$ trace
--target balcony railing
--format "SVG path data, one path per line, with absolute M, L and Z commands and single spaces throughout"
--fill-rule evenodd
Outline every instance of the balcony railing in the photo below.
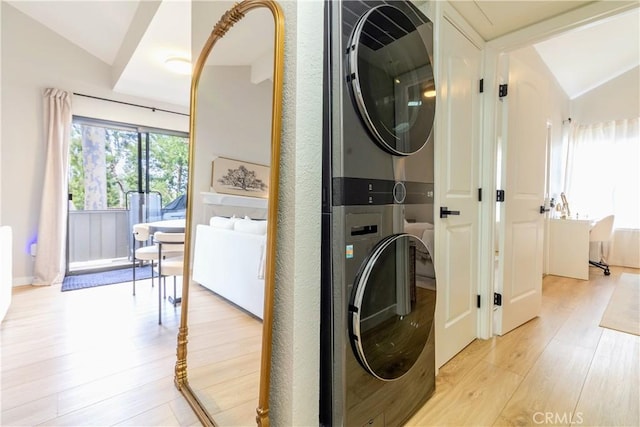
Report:
M 131 234 L 129 222 L 129 211 L 125 209 L 112 209 L 114 210 L 69 211 L 69 247 L 68 259 L 70 266 L 74 264 L 101 260 L 105 260 L 128 259 L 131 242 Z

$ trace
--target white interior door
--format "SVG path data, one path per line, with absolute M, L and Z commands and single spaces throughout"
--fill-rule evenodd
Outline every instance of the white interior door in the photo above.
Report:
M 436 365 L 441 366 L 477 337 L 477 274 L 479 214 L 478 192 L 480 171 L 479 130 L 480 109 L 479 88 L 481 65 L 481 54 L 479 48 L 475 45 L 447 20 L 443 18 L 440 45 L 445 47 L 440 50 L 439 108 L 436 171 L 438 190 L 436 196 L 436 217 L 442 207 L 460 213 L 438 219 L 436 242 L 438 256 L 436 258 L 438 285 L 436 317 Z
M 500 204 L 500 234 L 502 243 L 500 247 L 500 261 L 497 275 L 496 290 L 502 297 L 502 304 L 494 313 L 494 333 L 504 334 L 538 315 L 541 306 L 544 230 L 544 215 L 540 213 L 540 207 L 544 202 L 546 147 L 548 133 L 546 99 L 547 89 L 544 81 L 518 57 L 504 55 L 502 69 L 508 69 L 508 95 L 502 99 L 501 119 L 502 145 L 502 182 L 506 200 Z

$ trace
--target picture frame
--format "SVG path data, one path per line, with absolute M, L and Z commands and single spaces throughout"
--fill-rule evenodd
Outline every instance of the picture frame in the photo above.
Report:
M 211 180 L 211 190 L 218 193 L 251 197 L 268 198 L 270 170 L 269 166 L 233 159 L 222 157 L 217 157 L 212 161 Z

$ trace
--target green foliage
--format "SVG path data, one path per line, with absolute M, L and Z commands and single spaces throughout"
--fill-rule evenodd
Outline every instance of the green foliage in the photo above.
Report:
M 73 195 L 73 204 L 76 208 L 81 209 L 84 207 L 84 196 L 85 192 L 84 185 L 84 174 L 82 150 L 82 134 L 80 126 L 74 125 L 72 128 L 69 152 L 69 173 L 68 192 Z
M 155 134 L 149 134 L 150 142 L 149 179 L 150 180 L 149 187 L 151 191 L 157 191 L 161 193 L 163 204 L 165 205 L 179 196 L 186 193 L 186 189 L 188 174 L 188 139 L 181 137 L 171 135 Z
M 138 134 L 135 132 L 107 129 L 106 136 L 106 147 L 105 160 L 107 164 L 107 206 L 110 208 L 126 208 L 126 191 L 137 191 L 137 166 L 138 156 L 137 152 Z
M 145 137 L 149 137 L 149 190 L 161 192 L 163 204 L 166 204 L 185 192 L 188 174 L 188 139 L 176 136 L 150 133 L 142 135 L 142 146 L 145 147 Z M 144 191 L 145 166 L 143 162 L 142 176 L 138 178 L 138 132 L 106 128 L 105 152 L 107 189 L 107 204 L 109 209 L 124 209 L 126 205 L 126 192 L 131 191 L 138 191 L 138 181 L 142 182 L 141 186 Z M 84 170 L 82 148 L 82 124 L 73 124 L 69 153 L 69 191 L 73 196 L 73 203 L 76 209 L 83 209 L 85 195 Z

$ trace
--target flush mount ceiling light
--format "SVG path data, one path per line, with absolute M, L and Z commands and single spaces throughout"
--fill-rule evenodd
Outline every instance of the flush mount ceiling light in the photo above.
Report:
M 186 75 L 191 74 L 192 69 L 190 60 L 183 57 L 168 57 L 164 63 L 166 68 L 171 71 L 175 73 Z

